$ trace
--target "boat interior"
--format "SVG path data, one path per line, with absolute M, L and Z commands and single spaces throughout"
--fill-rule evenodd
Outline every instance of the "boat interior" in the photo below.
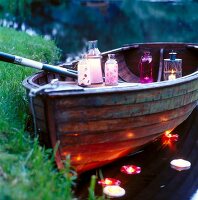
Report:
M 138 83 L 139 81 L 139 65 L 140 59 L 144 52 L 144 51 L 148 51 L 151 53 L 153 60 L 152 59 L 153 65 L 153 77 L 155 82 L 163 81 L 163 60 L 171 57 L 170 56 L 169 53 L 173 51 L 177 53 L 177 58 L 182 59 L 182 76 L 186 76 L 198 70 L 198 45 L 193 44 L 177 43 L 144 43 L 138 44 L 126 45 L 120 48 L 111 50 L 112 51 L 107 51 L 102 53 L 102 67 L 104 73 L 104 65 L 107 59 L 109 53 L 114 53 L 116 59 L 118 63 L 119 75 L 119 82 Z M 53 73 L 48 73 L 44 72 L 42 73 L 38 73 L 32 80 L 31 84 L 36 86 L 36 87 L 50 83 L 52 79 L 57 79 L 61 81 L 75 81 L 75 79 L 57 74 Z M 76 70 L 78 61 L 73 61 L 72 64 L 64 63 L 60 66 Z

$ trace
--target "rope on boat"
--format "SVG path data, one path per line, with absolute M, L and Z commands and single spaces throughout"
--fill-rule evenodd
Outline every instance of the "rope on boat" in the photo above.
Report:
M 38 132 L 36 120 L 35 108 L 34 107 L 33 100 L 36 96 L 38 93 L 43 92 L 47 89 L 53 89 L 58 87 L 58 79 L 53 79 L 50 83 L 50 84 L 45 85 L 35 89 L 36 88 L 31 89 L 29 93 L 30 107 L 32 114 L 33 118 L 34 132 L 34 137 L 38 135 Z

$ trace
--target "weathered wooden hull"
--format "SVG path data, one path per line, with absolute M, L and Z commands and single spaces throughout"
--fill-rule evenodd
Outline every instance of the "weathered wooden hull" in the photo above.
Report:
M 183 56 L 188 53 L 192 59 L 188 61 L 190 67 L 184 69 L 184 75 L 188 75 L 173 81 L 166 81 L 147 84 L 129 84 L 121 83 L 115 87 L 106 87 L 101 85 L 94 88 L 81 88 L 70 82 L 61 82 L 63 89 L 40 93 L 33 98 L 33 105 L 35 114 L 37 129 L 45 144 L 54 147 L 58 141 L 60 142 L 56 157 L 56 161 L 59 168 L 64 167 L 62 162 L 69 153 L 71 156 L 71 163 L 79 173 L 104 165 L 110 162 L 135 151 L 158 137 L 166 131 L 173 129 L 185 120 L 196 106 L 198 97 L 198 72 L 192 73 L 198 63 L 195 61 L 196 51 L 191 52 L 187 49 Z M 124 57 L 129 64 L 133 63 L 136 67 L 138 60 L 137 55 L 139 55 L 139 48 L 148 46 L 156 51 L 167 46 L 170 48 L 186 49 L 186 45 L 182 44 L 175 44 L 172 46 L 169 44 L 140 44 L 137 49 L 131 49 L 124 51 Z M 52 79 L 57 77 L 61 80 L 65 79 L 54 74 L 47 74 L 41 73 L 25 79 L 23 83 L 28 92 L 32 88 L 48 83 Z M 68 89 L 67 85 L 74 85 L 73 89 Z M 134 73 L 138 75 L 137 71 L 134 67 Z M 103 53 L 103 58 L 107 55 Z M 138 54 L 134 54 L 137 50 Z

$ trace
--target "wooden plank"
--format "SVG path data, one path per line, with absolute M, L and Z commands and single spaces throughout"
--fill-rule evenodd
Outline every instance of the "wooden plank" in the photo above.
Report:
M 70 133 L 72 138 L 75 135 L 79 135 L 81 134 L 84 138 L 83 134 L 89 132 L 89 135 L 94 135 L 97 133 L 115 131 L 127 130 L 138 127 L 142 126 L 146 126 L 154 124 L 159 124 L 163 122 L 169 121 L 176 118 L 184 115 L 185 114 L 192 112 L 192 108 L 196 107 L 194 102 L 183 107 L 160 113 L 149 115 L 125 118 L 113 119 L 104 120 L 92 121 L 87 121 L 75 122 L 73 121 L 69 123 L 62 123 L 58 122 L 57 125 L 57 129 L 59 132 L 58 134 L 63 137 L 64 137 L 66 133 L 68 137 Z
M 144 103 L 127 105 L 111 106 L 91 108 L 92 107 L 84 109 L 86 108 L 80 106 L 76 108 L 72 108 L 67 110 L 63 109 L 64 110 L 59 110 L 54 113 L 55 115 L 55 119 L 60 122 L 83 121 L 91 121 L 109 119 L 114 119 L 125 118 L 150 114 L 156 113 L 181 107 L 195 101 L 198 97 L 198 92 L 196 91 L 195 91 L 184 96 L 172 98 L 166 100 L 158 101 L 153 101 L 149 103 Z
M 144 125 L 144 121 L 139 127 L 125 129 L 123 128 L 120 130 L 111 130 L 104 132 L 99 132 L 97 129 L 97 123 L 95 127 L 95 133 L 93 129 L 93 131 L 84 131 L 73 132 L 73 130 L 67 130 L 68 133 L 74 133 L 73 136 L 65 134 L 63 135 L 59 135 L 59 139 L 61 142 L 61 146 L 64 146 L 69 149 L 71 148 L 75 148 L 76 149 L 72 151 L 80 151 L 80 149 L 83 151 L 80 146 L 83 145 L 81 144 L 90 146 L 92 144 L 99 144 L 103 143 L 104 144 L 110 142 L 118 142 L 132 140 L 136 140 L 149 135 L 157 134 L 160 132 L 164 132 L 168 130 L 172 130 L 174 128 L 187 118 L 190 114 L 191 112 L 178 117 L 171 120 L 159 123 Z M 81 132 L 85 133 L 81 135 Z
M 90 151 L 86 151 L 87 146 L 81 146 L 83 150 L 76 153 L 72 151 L 71 164 L 77 167 L 81 165 L 88 165 L 91 163 L 99 162 L 103 162 L 106 161 L 106 163 L 110 162 L 122 156 L 124 156 L 130 153 L 131 152 L 133 152 L 147 143 L 152 141 L 160 135 L 153 135 L 148 137 L 147 137 L 136 140 L 127 141 L 120 143 L 108 143 L 104 145 L 105 144 L 97 144 L 97 149 L 96 147 L 95 149 L 96 145 L 91 146 L 91 144 L 88 149 Z M 65 149 L 61 148 L 62 152 L 62 157 L 60 158 L 64 159 L 66 155 L 70 155 L 70 152 Z
M 78 106 L 91 107 L 96 107 L 114 105 L 130 104 L 135 103 L 148 102 L 162 99 L 166 99 L 172 97 L 180 96 L 193 91 L 198 90 L 198 80 L 194 80 L 191 82 L 189 82 L 185 84 L 177 85 L 161 88 L 153 88 L 152 90 L 148 89 L 140 91 L 128 91 L 109 93 L 95 94 L 85 95 L 85 93 L 80 93 L 80 95 L 64 97 L 62 98 L 60 97 L 56 99 L 55 105 L 57 109 L 69 108 Z

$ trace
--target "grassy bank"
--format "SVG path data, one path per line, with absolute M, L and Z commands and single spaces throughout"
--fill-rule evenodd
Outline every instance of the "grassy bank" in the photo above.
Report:
M 25 91 L 21 84 L 23 79 L 35 71 L 32 69 L 6 63 L 0 61 L 0 200 L 7 200 L 11 199 L 18 200 L 29 199 L 27 200 L 40 199 L 44 200 L 53 199 L 72 199 L 73 195 L 71 189 L 71 185 L 75 177 L 70 176 L 65 172 L 69 169 L 59 173 L 53 165 L 53 159 L 48 155 L 51 155 L 51 150 L 46 150 L 39 145 L 37 138 L 33 139 L 29 138 L 29 133 L 24 132 L 25 126 L 28 115 L 28 109 Z M 47 41 L 40 37 L 31 37 L 24 33 L 15 31 L 11 29 L 0 28 L 0 51 L 9 53 L 44 62 L 53 63 L 59 59 L 59 55 L 58 50 L 52 41 Z

